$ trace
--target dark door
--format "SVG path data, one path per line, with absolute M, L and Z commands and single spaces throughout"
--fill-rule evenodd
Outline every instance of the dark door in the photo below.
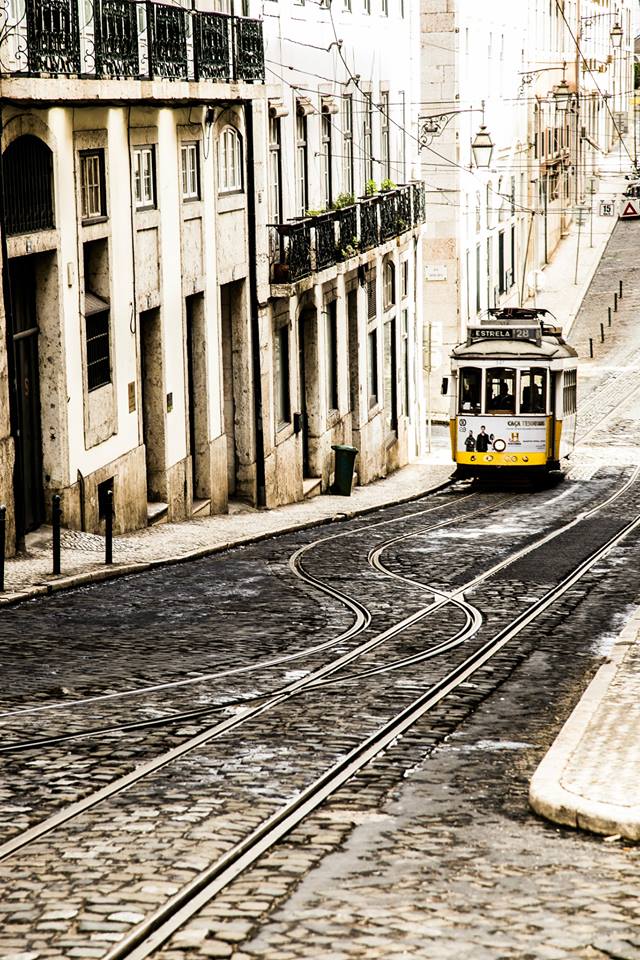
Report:
M 193 298 L 189 296 L 186 300 L 186 324 L 187 346 L 187 375 L 188 381 L 187 385 L 189 430 L 189 451 L 191 458 L 192 480 L 192 498 L 197 499 L 197 481 L 196 426 L 195 379 L 195 374 L 193 332 L 194 321 Z
M 9 263 L 13 319 L 14 391 L 16 406 L 16 449 L 17 467 L 16 512 L 18 520 L 18 532 L 27 532 L 39 526 L 44 520 L 44 494 L 42 478 L 42 444 L 40 412 L 38 344 L 38 330 L 35 295 L 36 287 L 35 271 L 30 258 L 20 258 Z
M 299 368 L 299 390 L 302 436 L 303 472 L 304 477 L 309 477 L 309 437 L 307 407 L 307 392 L 306 375 L 305 352 L 305 331 L 306 319 L 304 314 L 299 318 L 298 326 Z

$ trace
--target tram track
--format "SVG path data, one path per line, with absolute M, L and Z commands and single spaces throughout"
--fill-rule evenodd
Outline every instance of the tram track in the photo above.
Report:
M 216 862 L 204 870 L 161 907 L 134 928 L 106 955 L 105 960 L 145 960 L 211 899 L 315 810 L 331 795 L 446 697 L 467 681 L 506 645 L 570 590 L 621 542 L 640 526 L 640 514 L 637 514 L 617 532 L 579 563 L 561 581 L 528 607 L 412 702 L 325 772 L 287 804 L 266 820 Z M 637 480 L 638 470 L 626 486 Z M 595 512 L 595 508 L 580 519 L 586 519 Z
M 106 800 L 124 792 L 135 783 L 147 777 L 188 753 L 227 734 L 288 700 L 315 687 L 334 682 L 344 668 L 389 640 L 399 636 L 409 627 L 421 621 L 430 613 L 450 603 L 465 606 L 464 594 L 506 567 L 563 534 L 617 500 L 636 482 L 640 471 L 639 466 L 620 488 L 600 503 L 580 513 L 574 519 L 513 553 L 470 581 L 448 594 L 416 581 L 420 588 L 441 595 L 436 599 L 332 662 L 328 663 L 252 708 L 247 709 L 192 737 L 180 745 L 140 765 L 133 771 L 113 781 L 10 839 L 0 846 L 0 862 L 4 860 Z M 450 650 L 453 642 L 458 646 L 477 632 L 479 622 L 476 610 L 472 615 L 472 625 L 467 625 L 459 635 L 445 642 Z M 389 539 L 388 545 L 418 535 L 420 531 Z M 393 664 L 394 668 L 418 662 L 415 656 Z M 451 524 L 460 518 L 450 518 L 433 526 L 443 527 Z M 344 679 L 350 681 L 360 678 L 358 674 L 349 674 Z M 388 665 L 362 675 L 390 669 Z M 424 651 L 419 658 L 426 659 L 429 651 Z M 395 579 L 408 580 L 394 574 Z

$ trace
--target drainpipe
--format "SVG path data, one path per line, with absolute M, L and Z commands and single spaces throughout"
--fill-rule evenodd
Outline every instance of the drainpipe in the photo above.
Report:
M 248 100 L 244 105 L 246 135 L 247 205 L 249 273 L 249 304 L 251 328 L 252 363 L 253 384 L 257 504 L 260 508 L 266 505 L 265 469 L 260 351 L 259 314 L 256 249 L 256 207 L 255 188 L 253 104 Z
M 2 292 L 4 304 L 6 335 L 5 339 L 7 359 L 10 429 L 10 434 L 14 441 L 14 456 L 13 485 L 16 550 L 24 549 L 24 531 L 25 525 L 24 512 L 23 483 L 19 445 L 22 441 L 19 436 L 18 423 L 13 335 L 13 320 L 6 234 L 6 221 L 4 195 L 4 170 L 2 144 L 4 125 L 3 103 L 0 97 L 0 248 L 2 260 Z

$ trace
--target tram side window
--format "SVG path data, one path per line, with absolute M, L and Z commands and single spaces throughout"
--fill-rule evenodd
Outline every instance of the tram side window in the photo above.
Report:
M 564 415 L 575 413 L 577 408 L 577 398 L 576 394 L 577 388 L 577 370 L 565 370 L 563 377 L 563 409 Z
M 515 370 L 507 368 L 495 368 L 487 371 L 486 408 L 488 412 L 515 414 Z
M 520 396 L 520 413 L 526 414 L 543 413 L 546 409 L 546 375 L 544 371 L 538 370 L 532 370 L 521 373 L 520 384 L 521 389 Z
M 481 407 L 481 370 L 473 368 L 466 368 L 461 370 L 460 375 L 460 411 L 467 413 L 480 413 Z

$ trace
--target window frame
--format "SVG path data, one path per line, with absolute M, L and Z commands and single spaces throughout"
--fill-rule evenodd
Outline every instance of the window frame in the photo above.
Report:
M 226 195 L 244 193 L 244 156 L 242 136 L 235 126 L 228 124 L 220 132 L 218 140 L 218 193 Z M 227 143 L 233 143 L 232 152 L 227 149 Z M 232 173 L 231 179 L 229 175 L 230 169 Z
M 306 113 L 296 110 L 295 137 L 295 157 L 296 167 L 295 171 L 296 181 L 296 202 L 298 215 L 304 217 L 309 205 L 308 148 L 308 126 Z
M 92 392 L 112 383 L 113 379 L 111 342 L 110 333 L 110 309 L 105 309 L 85 316 L 85 339 L 87 386 L 87 393 Z M 95 360 L 90 358 L 90 344 L 97 341 L 106 342 L 106 355 Z M 108 377 L 92 384 L 91 372 L 106 362 L 108 369 Z M 105 325 L 106 329 L 94 334 L 91 329 L 99 320 Z
M 282 163 L 282 126 L 280 117 L 270 117 L 269 122 L 269 145 L 270 207 L 269 214 L 271 222 L 277 224 L 281 223 L 283 219 Z
M 107 219 L 105 162 L 104 147 L 79 150 L 80 168 L 81 219 L 83 224 L 89 224 L 103 221 Z M 98 183 L 87 187 L 85 183 L 85 173 L 86 165 L 88 160 L 97 160 Z M 99 197 L 99 212 L 87 211 L 85 207 L 85 198 L 88 189 L 97 190 Z
M 200 157 L 199 140 L 193 141 L 182 141 L 180 145 L 181 159 L 181 198 L 183 202 L 193 202 L 201 199 Z M 191 191 L 185 190 L 185 171 L 189 178 L 192 174 L 194 187 Z M 194 158 L 193 170 L 185 168 L 185 155 L 192 155 Z
M 351 94 L 344 94 L 342 101 L 342 111 L 341 116 L 343 140 L 343 182 L 342 184 L 343 192 L 355 196 L 354 144 L 353 133 L 353 98 Z
M 135 209 L 139 211 L 157 208 L 156 155 L 155 144 L 147 144 L 134 147 L 133 152 L 134 200 Z M 141 162 L 144 156 L 149 156 L 148 181 L 151 188 L 147 194 L 143 189 L 148 172 L 144 170 Z

